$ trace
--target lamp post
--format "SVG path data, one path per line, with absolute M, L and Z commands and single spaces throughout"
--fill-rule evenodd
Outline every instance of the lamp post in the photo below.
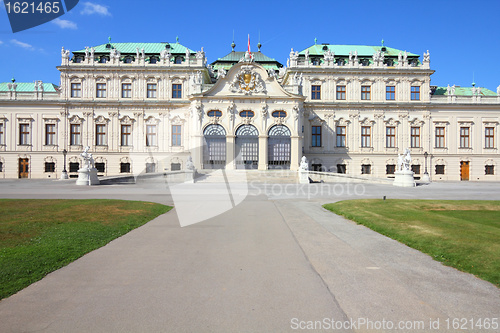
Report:
M 426 152 L 424 152 L 425 164 L 425 170 L 424 174 L 422 178 L 422 181 L 428 183 L 430 182 L 430 178 L 428 173 L 427 164 L 427 158 L 429 154 Z
M 66 168 L 66 160 L 67 150 L 65 149 L 64 148 L 63 153 L 64 161 L 62 174 L 61 175 L 61 179 L 67 179 L 69 178 L 68 175 Z

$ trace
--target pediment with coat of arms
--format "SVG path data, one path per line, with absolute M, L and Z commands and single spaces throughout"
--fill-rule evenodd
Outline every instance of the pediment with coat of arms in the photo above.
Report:
M 242 66 L 241 70 L 237 73 L 235 77 L 230 84 L 229 88 L 231 92 L 238 93 L 242 93 L 246 95 L 250 95 L 253 93 L 266 93 L 265 84 L 261 77 L 259 73 L 255 72 L 254 66 L 250 65 L 245 65 L 247 66 Z

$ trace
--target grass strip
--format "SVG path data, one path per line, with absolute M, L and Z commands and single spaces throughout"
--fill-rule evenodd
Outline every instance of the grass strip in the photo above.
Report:
M 323 207 L 335 213 L 429 255 L 444 264 L 475 275 L 500 287 L 500 201 L 465 201 L 443 200 L 384 200 L 370 199 L 368 200 L 349 200 L 324 205 Z
M 0 299 L 7 297 L 41 279 L 49 273 L 62 267 L 81 257 L 85 254 L 103 246 L 113 240 L 144 224 L 158 216 L 169 211 L 172 207 L 154 203 L 137 201 L 107 200 L 27 200 L 1 199 L 0 207 Z

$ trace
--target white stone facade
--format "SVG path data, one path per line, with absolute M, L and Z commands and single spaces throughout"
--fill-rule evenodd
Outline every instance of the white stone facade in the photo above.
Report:
M 499 181 L 499 148 L 500 96 L 480 88 L 447 87 L 446 93 L 431 85 L 430 55 L 424 52 L 421 63 L 417 55 L 396 53 L 388 63 L 390 53 L 379 51 L 368 57 L 353 46 L 349 53 L 335 54 L 333 46 L 323 47 L 323 51 L 314 53 L 315 46 L 299 53 L 291 51 L 287 69 L 268 70 L 248 56 L 232 66 L 230 70 L 214 73 L 213 66 L 207 66 L 204 52 L 186 49 L 185 54 L 137 50 L 136 54 L 126 55 L 118 46 L 105 53 L 87 49 L 70 58 L 69 51 L 62 49 L 61 86 L 50 90 L 38 81 L 33 84 L 1 84 L 0 89 L 0 178 L 60 178 L 64 165 L 63 149 L 67 151 L 66 168 L 71 177 L 75 177 L 82 162 L 80 154 L 85 146 L 90 146 L 100 176 L 184 169 L 190 155 L 197 170 L 216 168 L 236 169 L 247 168 L 263 170 L 278 168 L 297 170 L 303 155 L 309 160 L 310 169 L 385 178 L 394 176 L 398 154 L 410 147 L 414 176 L 421 177 L 427 169 L 432 181 L 449 180 Z

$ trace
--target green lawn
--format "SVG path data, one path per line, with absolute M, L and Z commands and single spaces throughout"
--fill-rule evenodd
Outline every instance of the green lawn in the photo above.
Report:
M 112 240 L 142 225 L 160 215 L 169 211 L 172 207 L 148 202 L 113 200 L 7 200 L 0 200 L 0 299 L 11 295 L 42 278 L 49 273 L 66 265 L 89 252 L 103 246 Z
M 325 208 L 418 250 L 431 255 L 434 259 L 463 271 L 471 273 L 500 287 L 500 201 L 465 201 L 431 200 L 350 200 L 324 205 Z

